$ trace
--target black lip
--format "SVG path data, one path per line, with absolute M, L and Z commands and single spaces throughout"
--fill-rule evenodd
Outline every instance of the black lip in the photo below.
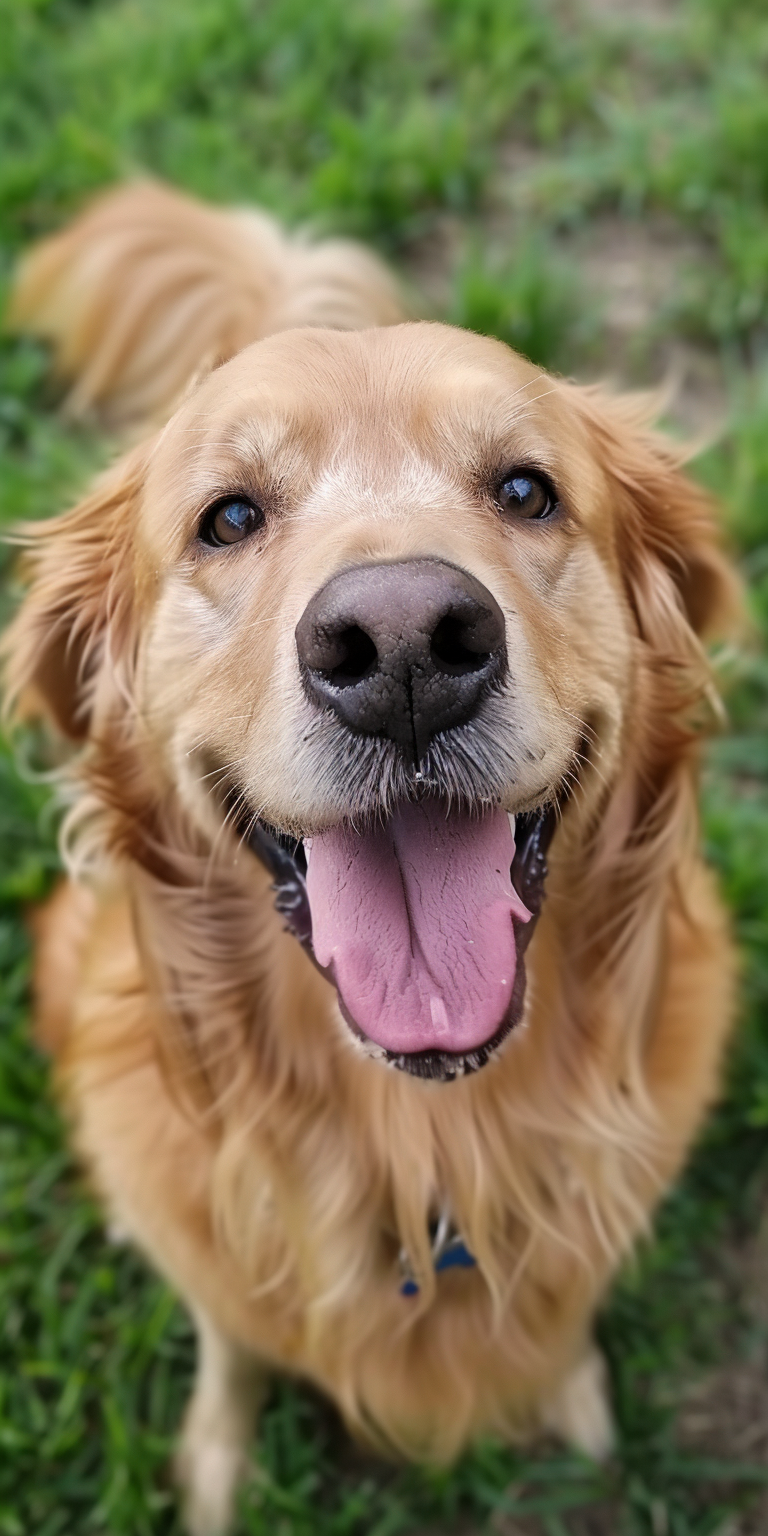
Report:
M 517 954 L 517 967 L 512 997 L 507 1012 L 494 1036 L 470 1052 L 456 1054 L 434 1050 L 410 1053 L 392 1053 L 370 1041 L 349 1015 L 339 994 L 339 1005 L 352 1034 L 365 1053 L 419 1078 L 445 1082 L 476 1072 L 489 1061 L 522 1018 L 526 986 L 525 955 L 543 905 L 547 867 L 547 852 L 557 823 L 559 806 L 554 802 L 537 811 L 517 815 L 515 830 L 516 854 L 511 867 L 511 882 L 532 916 L 530 923 L 513 923 Z M 326 979 L 333 981 L 326 970 L 317 964 L 312 945 L 312 920 L 305 879 L 306 865 L 302 842 L 259 820 L 249 824 L 245 840 L 272 876 L 275 905 L 287 927 Z

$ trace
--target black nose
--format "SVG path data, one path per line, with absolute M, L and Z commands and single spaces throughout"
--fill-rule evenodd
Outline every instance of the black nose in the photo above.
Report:
M 505 626 L 502 612 L 490 592 L 467 572 L 434 558 L 359 566 L 336 575 L 313 596 L 296 628 L 296 641 L 305 691 L 314 702 L 331 709 L 355 732 L 386 737 L 400 745 L 418 764 L 436 733 L 469 721 L 490 684 L 502 675 L 506 666 Z

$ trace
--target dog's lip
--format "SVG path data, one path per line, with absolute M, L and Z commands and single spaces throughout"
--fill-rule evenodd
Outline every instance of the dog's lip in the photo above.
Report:
M 418 1077 L 446 1082 L 473 1073 L 493 1058 L 523 1016 L 526 986 L 524 956 L 542 907 L 547 870 L 546 855 L 558 818 L 558 802 L 555 797 L 537 811 L 519 814 L 515 819 L 515 854 L 511 869 L 511 882 L 532 917 L 526 925 L 514 923 L 517 964 L 515 984 L 507 1011 L 493 1035 L 474 1049 L 457 1054 L 433 1049 L 413 1053 L 391 1052 L 371 1041 L 348 1012 L 337 989 L 337 1002 L 354 1041 L 364 1054 Z M 248 840 L 251 849 L 272 874 L 276 908 L 323 976 L 332 981 L 323 967 L 318 965 L 312 945 L 312 920 L 305 879 L 306 863 L 303 838 L 288 834 L 259 819 L 249 825 Z

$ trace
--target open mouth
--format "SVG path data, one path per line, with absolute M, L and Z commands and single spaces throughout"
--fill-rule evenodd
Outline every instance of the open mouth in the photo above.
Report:
M 489 1061 L 521 1019 L 525 1000 L 525 953 L 542 907 L 547 869 L 546 854 L 558 818 L 555 804 L 514 818 L 498 808 L 475 814 L 450 809 L 444 800 L 434 796 L 401 803 L 385 821 L 361 832 L 346 824 L 298 841 L 259 821 L 249 827 L 248 843 L 273 876 L 276 906 L 290 930 L 337 991 L 341 1012 L 362 1051 L 414 1076 L 446 1081 L 474 1072 Z

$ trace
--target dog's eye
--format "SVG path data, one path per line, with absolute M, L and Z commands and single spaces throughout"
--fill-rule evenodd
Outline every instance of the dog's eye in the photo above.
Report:
M 264 514 L 262 510 L 242 497 L 233 497 L 225 501 L 220 502 L 208 511 L 201 524 L 199 536 L 205 543 L 215 546 L 224 546 L 240 542 L 261 527 L 264 521 Z
M 515 516 L 527 519 L 543 519 L 555 509 L 556 499 L 551 489 L 544 480 L 526 471 L 520 470 L 506 477 L 498 488 L 497 497 L 502 510 Z

